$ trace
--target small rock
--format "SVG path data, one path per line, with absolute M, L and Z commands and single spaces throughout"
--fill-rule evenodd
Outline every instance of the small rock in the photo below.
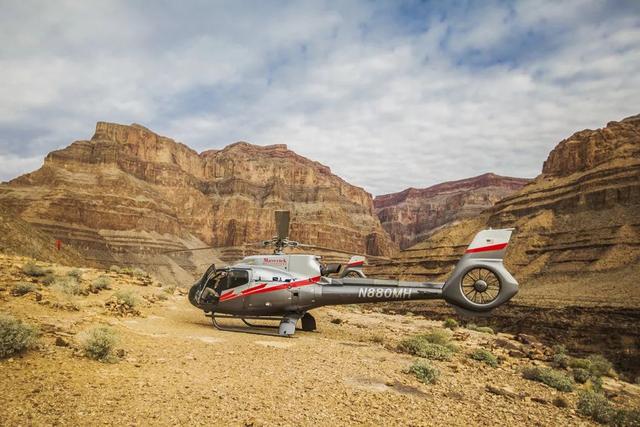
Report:
M 521 351 L 521 345 L 517 344 L 510 340 L 499 338 L 495 340 L 493 344 L 497 347 L 503 348 L 509 350 L 516 350 Z
M 531 397 L 531 400 L 535 402 L 543 404 L 547 404 L 549 403 L 548 400 L 545 399 L 541 397 L 539 397 L 533 396 L 535 397 Z
M 521 334 L 516 335 L 516 340 L 524 344 L 526 344 L 530 345 L 536 343 L 534 344 L 538 344 L 540 343 L 538 339 L 530 335 L 521 333 Z
M 569 403 L 567 399 L 565 397 L 561 396 L 556 396 L 553 400 L 553 405 L 560 408 L 565 408 L 569 407 Z
M 121 348 L 119 349 L 117 349 L 115 353 L 118 358 L 124 358 L 126 354 L 125 350 Z
M 500 387 L 489 384 L 487 384 L 485 388 L 489 392 L 493 394 L 500 395 L 507 397 L 514 398 L 518 398 L 520 397 L 514 390 L 509 387 Z
M 58 336 L 55 341 L 55 345 L 61 347 L 67 347 L 69 346 L 69 342 L 63 338 Z
M 519 350 L 510 350 L 508 353 L 510 357 L 517 358 L 526 358 L 527 356 L 525 353 Z

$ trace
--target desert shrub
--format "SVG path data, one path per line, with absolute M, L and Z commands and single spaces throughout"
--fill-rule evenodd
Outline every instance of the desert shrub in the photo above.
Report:
M 23 273 L 29 276 L 36 277 L 40 277 L 45 275 L 46 273 L 45 269 L 37 265 L 33 262 L 29 262 L 24 265 L 23 265 L 22 269 Z
M 497 367 L 499 363 L 497 358 L 494 354 L 487 350 L 482 348 L 478 348 L 473 351 L 470 355 L 471 358 L 475 360 L 480 361 L 492 367 Z
M 600 355 L 595 354 L 590 356 L 587 358 L 569 358 L 566 366 L 576 369 L 588 370 L 591 376 L 596 377 L 611 375 L 613 371 L 613 365 L 606 358 Z
M 582 415 L 590 418 L 599 423 L 622 427 L 631 426 L 640 426 L 640 409 L 614 408 L 603 394 L 587 390 L 579 393 L 577 408 L 577 412 Z
M 33 292 L 37 290 L 37 287 L 32 283 L 25 282 L 22 282 L 15 284 L 11 292 L 12 295 L 17 296 L 22 296 L 28 293 Z
M 369 337 L 369 339 L 370 341 L 377 344 L 383 344 L 385 340 L 384 335 L 380 334 L 374 334 Z
M 478 326 L 475 324 L 471 323 L 466 326 L 467 329 L 478 332 L 483 333 L 491 334 L 495 334 L 494 330 L 490 327 L 486 326 Z
M 109 268 L 109 271 L 115 273 L 121 273 L 121 268 L 119 266 L 115 265 L 111 265 Z
M 573 368 L 572 371 L 572 375 L 575 381 L 581 384 L 583 384 L 588 381 L 591 377 L 591 373 L 587 369 L 581 368 Z
M 566 354 L 566 348 L 565 346 L 561 344 L 557 344 L 552 347 L 552 349 L 555 355 L 556 354 L 562 355 Z
M 455 319 L 451 318 L 447 318 L 443 323 L 443 327 L 449 329 L 454 330 L 459 327 L 459 325 L 457 321 Z
M 80 285 L 75 278 L 71 277 L 66 278 L 57 279 L 52 287 L 57 291 L 63 294 L 70 296 L 80 295 L 84 292 Z
M 176 287 L 175 285 L 166 285 L 162 287 L 162 291 L 168 294 L 173 295 L 175 291 Z
M 436 383 L 440 375 L 440 371 L 429 363 L 425 361 L 416 361 L 413 365 L 409 367 L 408 372 L 414 375 L 422 382 L 426 384 L 432 384 Z
M 160 301 L 166 301 L 169 297 L 167 294 L 162 292 L 159 292 L 154 294 L 155 298 L 159 300 Z
M 56 276 L 54 274 L 50 273 L 48 274 L 47 274 L 41 279 L 41 283 L 42 281 L 43 285 L 48 286 L 52 285 L 55 281 L 56 280 Z
M 453 346 L 450 342 L 451 337 L 451 333 L 449 331 L 441 329 L 434 329 L 427 333 L 419 335 L 419 337 L 430 343 L 436 344 L 444 346 Z
M 0 314 L 0 358 L 5 358 L 22 352 L 36 345 L 39 333 L 36 327 L 25 324 L 11 316 Z
M 81 339 L 81 344 L 86 356 L 87 356 L 93 359 L 106 362 L 114 360 L 113 349 L 117 342 L 117 337 L 114 331 L 107 327 L 96 327 L 84 333 Z
M 133 268 L 135 269 L 131 270 L 131 275 L 137 278 L 145 278 L 149 277 L 149 274 L 145 271 L 139 268 Z
M 591 418 L 595 421 L 602 423 L 608 423 L 612 417 L 612 409 L 607 399 L 604 395 L 591 391 L 584 391 L 579 394 L 577 405 L 577 412 L 582 415 Z
M 588 359 L 590 361 L 590 365 L 589 370 L 593 376 L 607 376 L 611 374 L 613 370 L 612 364 L 604 357 L 600 355 L 595 354 L 589 356 Z
M 78 281 L 82 279 L 83 272 L 79 269 L 72 269 L 66 274 L 70 277 L 77 279 Z
M 115 299 L 122 303 L 130 308 L 134 308 L 138 302 L 138 298 L 136 294 L 130 291 L 119 291 L 114 294 Z
M 565 354 L 561 353 L 557 353 L 553 355 L 552 361 L 554 366 L 560 368 L 565 368 L 569 367 L 569 363 L 571 359 L 570 357 Z
M 534 367 L 525 368 L 523 371 L 523 378 L 531 380 L 541 382 L 560 391 L 568 392 L 573 390 L 574 384 L 571 378 L 562 372 L 550 368 L 542 367 Z
M 433 360 L 450 360 L 455 351 L 453 346 L 448 346 L 448 342 L 441 344 L 429 341 L 429 335 L 419 335 L 413 337 L 407 338 L 401 341 L 398 345 L 398 350 L 406 353 Z
M 91 292 L 97 293 L 98 292 L 102 290 L 109 289 L 110 289 L 111 279 L 108 277 L 104 275 L 100 276 L 91 283 L 89 288 Z
M 568 367 L 577 369 L 581 369 L 590 370 L 591 364 L 591 363 L 588 359 L 571 357 L 568 361 Z

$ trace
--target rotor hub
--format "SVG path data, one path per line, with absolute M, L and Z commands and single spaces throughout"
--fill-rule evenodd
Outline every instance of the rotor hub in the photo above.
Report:
M 478 292 L 482 293 L 486 291 L 488 287 L 488 286 L 487 282 L 481 279 L 480 280 L 476 280 L 473 285 L 474 289 Z

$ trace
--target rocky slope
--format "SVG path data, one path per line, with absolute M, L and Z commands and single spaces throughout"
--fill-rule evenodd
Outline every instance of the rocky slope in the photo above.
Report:
M 459 257 L 475 232 L 484 227 L 515 227 L 516 231 L 507 254 L 506 262 L 523 286 L 523 293 L 540 298 L 592 299 L 625 304 L 637 304 L 640 297 L 637 281 L 640 258 L 640 116 L 633 116 L 618 122 L 610 122 L 604 129 L 580 131 L 560 142 L 545 162 L 541 175 L 518 192 L 501 200 L 483 215 L 440 230 L 428 239 L 401 253 L 397 261 L 372 268 L 372 272 L 390 276 L 421 277 L 445 276 Z
M 526 179 L 500 176 L 490 173 L 462 180 L 443 183 L 423 189 L 409 188 L 401 192 L 378 196 L 374 200 L 374 208 L 384 228 L 395 242 L 403 249 L 407 248 L 425 239 L 435 230 L 457 220 L 474 217 L 503 198 L 519 190 L 531 180 Z
M 64 149 L 52 152 L 46 157 L 43 167 L 0 186 L 0 202 L 22 219 L 79 250 L 88 259 L 101 265 L 108 265 L 115 262 L 142 265 L 164 277 L 190 281 L 190 274 L 214 259 L 212 253 L 197 252 L 166 256 L 163 251 L 212 245 L 232 246 L 269 238 L 274 234 L 273 210 L 285 208 L 292 211 L 291 238 L 308 243 L 377 255 L 389 255 L 395 247 L 374 216 L 371 195 L 332 174 L 329 168 L 298 155 L 283 145 L 261 147 L 242 142 L 217 150 L 207 151 L 199 154 L 185 145 L 158 135 L 139 125 L 128 126 L 99 122 L 92 140 L 77 141 Z

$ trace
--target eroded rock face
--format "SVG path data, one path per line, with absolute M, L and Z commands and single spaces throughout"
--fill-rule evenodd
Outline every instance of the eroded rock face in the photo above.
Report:
M 519 190 L 531 180 L 525 179 L 499 176 L 491 173 L 487 173 L 476 177 L 457 181 L 447 182 L 423 189 L 410 188 L 398 193 L 377 196 L 374 200 L 375 211 L 385 229 L 396 243 L 403 249 L 407 248 L 425 239 L 436 229 L 457 220 L 473 217 L 492 206 L 499 200 Z
M 476 232 L 485 227 L 516 227 L 505 262 L 523 286 L 524 293 L 571 300 L 594 297 L 607 300 L 634 301 L 640 302 L 637 280 L 640 262 L 640 115 L 617 122 L 611 122 L 604 129 L 582 131 L 559 143 L 544 164 L 543 173 L 519 191 L 502 199 L 482 215 L 441 229 L 425 240 L 402 252 L 394 262 L 379 265 L 369 271 L 381 275 L 420 278 L 446 277 Z
M 174 270 L 187 260 L 177 260 L 170 266 L 152 256 L 162 251 L 208 245 L 235 245 L 267 239 L 275 234 L 273 212 L 276 208 L 292 210 L 291 238 L 302 242 L 375 255 L 389 255 L 396 249 L 374 215 L 371 195 L 362 189 L 351 185 L 332 173 L 328 167 L 298 155 L 284 145 L 260 146 L 239 142 L 218 150 L 211 150 L 199 154 L 185 145 L 158 135 L 139 125 L 129 126 L 99 122 L 92 140 L 75 142 L 64 149 L 52 152 L 46 158 L 43 167 L 0 186 L 0 201 L 26 221 L 73 245 L 101 265 L 123 260 L 122 256 L 146 255 L 143 263 L 164 265 L 165 269 Z

